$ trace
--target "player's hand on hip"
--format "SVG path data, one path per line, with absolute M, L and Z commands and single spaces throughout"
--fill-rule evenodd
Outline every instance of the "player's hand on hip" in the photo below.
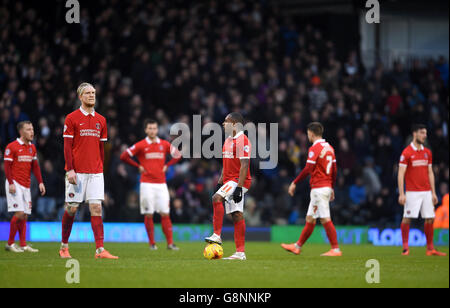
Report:
M 330 201 L 334 201 L 335 200 L 335 196 L 334 189 L 332 189 L 330 197 Z
M 288 190 L 288 194 L 292 197 L 293 197 L 295 193 L 296 185 L 295 183 L 291 183 Z
M 233 198 L 232 198 L 235 203 L 239 203 L 242 199 L 242 187 L 236 187 L 236 188 L 233 193 Z
M 146 173 L 146 172 L 145 168 L 141 165 L 140 164 L 138 168 L 140 173 L 141 174 Z
M 69 172 L 68 170 L 67 179 L 68 177 L 68 182 L 73 185 L 77 185 L 77 176 L 74 170 L 70 170 Z
M 437 205 L 438 203 L 438 198 L 436 194 L 434 194 L 433 193 L 432 198 L 433 205 Z
M 16 192 L 16 188 L 14 184 L 10 184 L 9 187 L 9 193 L 11 194 L 15 194 Z
M 44 183 L 40 183 L 39 185 L 39 189 L 42 197 L 43 196 L 44 196 L 46 192 L 46 189 Z
M 163 170 L 164 173 L 167 171 L 168 167 L 167 165 L 164 165 Z
M 398 199 L 398 203 L 402 206 L 404 206 L 406 202 L 406 196 L 403 194 L 401 194 Z

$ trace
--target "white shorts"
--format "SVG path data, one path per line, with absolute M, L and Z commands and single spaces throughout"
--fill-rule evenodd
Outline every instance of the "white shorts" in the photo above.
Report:
M 315 219 L 320 218 L 330 218 L 330 208 L 329 206 L 332 190 L 330 187 L 323 187 L 321 188 L 312 189 L 310 195 L 310 202 L 309 207 L 307 212 L 307 216 L 311 216 Z
M 412 218 L 416 219 L 419 218 L 419 212 L 423 219 L 435 218 L 435 208 L 432 201 L 432 191 L 421 191 L 417 192 L 413 191 L 406 191 L 406 201 L 404 211 L 404 218 Z
M 79 203 L 87 202 L 90 200 L 104 200 L 104 180 L 103 173 L 93 174 L 89 174 L 77 173 L 77 185 L 70 184 L 67 178 L 67 174 L 66 172 L 65 183 L 65 202 L 70 203 Z
M 30 215 L 32 210 L 32 205 L 31 192 L 30 188 L 27 188 L 21 185 L 14 180 L 13 180 L 16 190 L 15 194 L 9 193 L 9 183 L 6 179 L 5 184 L 5 188 L 8 208 L 8 212 L 23 212 L 28 215 Z
M 237 211 L 243 213 L 244 211 L 244 197 L 245 193 L 249 190 L 244 187 L 243 186 L 242 192 L 243 194 L 242 199 L 239 203 L 235 203 L 233 199 L 232 198 L 234 192 L 238 184 L 237 182 L 233 181 L 227 181 L 216 193 L 221 196 L 225 199 L 225 210 L 226 214 L 230 214 Z
M 140 183 L 140 211 L 142 215 L 148 214 L 152 215 L 156 212 L 162 214 L 169 214 L 170 210 L 170 206 L 169 205 L 170 201 L 170 197 L 168 189 L 167 184 L 163 183 L 159 184 L 149 183 Z

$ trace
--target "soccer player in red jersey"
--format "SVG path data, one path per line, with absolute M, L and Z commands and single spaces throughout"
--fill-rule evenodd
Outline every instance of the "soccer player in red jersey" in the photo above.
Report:
M 417 219 L 420 211 L 421 217 L 425 220 L 424 229 L 427 241 L 426 256 L 446 256 L 446 254 L 436 250 L 433 243 L 434 231 L 435 205 L 439 202 L 435 190 L 435 180 L 432 165 L 432 154 L 430 150 L 424 147 L 427 136 L 427 130 L 425 125 L 417 124 L 412 128 L 413 139 L 412 143 L 405 148 L 400 158 L 398 176 L 399 204 L 404 207 L 404 214 L 401 226 L 403 249 L 402 255 L 409 255 L 409 232 L 411 219 Z
M 38 252 L 38 250 L 31 247 L 26 244 L 26 224 L 28 215 L 31 215 L 32 207 L 32 202 L 30 189 L 31 179 L 31 170 L 39 183 L 39 189 L 42 196 L 46 192 L 37 158 L 37 153 L 36 148 L 32 141 L 34 137 L 34 130 L 31 121 L 23 121 L 18 123 L 17 127 L 20 137 L 6 146 L 4 160 L 5 173 L 6 177 L 5 186 L 8 208 L 8 212 L 15 213 L 11 220 L 9 237 L 5 250 L 18 253 L 26 251 L 29 252 Z M 15 235 L 19 230 L 20 247 L 15 244 Z
M 161 215 L 161 221 L 162 229 L 167 241 L 167 248 L 171 250 L 180 250 L 173 242 L 172 225 L 170 217 L 170 199 L 165 173 L 168 167 L 178 162 L 181 158 L 181 153 L 167 141 L 162 139 L 158 138 L 158 123 L 154 120 L 148 120 L 144 122 L 144 127 L 147 137 L 129 148 L 121 154 L 120 159 L 128 164 L 137 168 L 141 174 L 140 195 L 140 213 L 145 216 L 144 221 L 146 229 L 149 239 L 150 249 L 155 250 L 157 249 L 154 238 L 154 233 L 153 214 L 156 212 Z M 166 157 L 169 153 L 173 158 L 166 164 Z M 138 163 L 131 158 L 136 157 Z
M 70 258 L 68 242 L 76 213 L 80 203 L 88 202 L 91 215 L 91 224 L 94 235 L 96 246 L 95 258 L 119 259 L 112 255 L 103 247 L 104 234 L 102 216 L 102 207 L 101 203 L 104 198 L 104 183 L 103 172 L 104 146 L 103 142 L 107 141 L 107 126 L 106 119 L 94 110 L 96 100 L 94 87 L 88 83 L 82 83 L 76 91 L 81 102 L 81 107 L 67 116 L 64 125 L 64 152 L 66 176 L 66 189 L 65 195 L 66 209 L 62 221 L 62 242 L 59 254 L 61 258 Z
M 223 147 L 223 169 L 217 185 L 217 190 L 212 199 L 213 203 L 213 228 L 214 232 L 212 236 L 205 238 L 205 242 L 222 244 L 221 235 L 224 213 L 224 207 L 223 203 L 225 202 L 225 210 L 226 214 L 231 214 L 234 224 L 234 236 L 236 252 L 224 260 L 246 260 L 245 249 L 245 222 L 243 214 L 244 202 L 244 195 L 251 186 L 250 163 L 251 145 L 247 137 L 243 131 L 243 118 L 241 114 L 234 112 L 226 117 L 223 125 L 226 135 L 230 135 L 225 141 Z
M 325 229 L 332 249 L 320 256 L 342 256 L 338 243 L 336 230 L 330 217 L 330 213 L 329 202 L 334 200 L 334 185 L 337 173 L 335 153 L 333 147 L 322 138 L 324 129 L 321 123 L 313 122 L 307 126 L 307 132 L 309 141 L 313 144 L 308 151 L 308 158 L 305 167 L 300 174 L 290 185 L 288 192 L 291 196 L 294 196 L 296 185 L 310 174 L 311 199 L 306 218 L 306 224 L 297 243 L 291 244 L 282 244 L 281 246 L 286 250 L 296 254 L 301 254 L 301 248 L 313 232 L 316 223 L 316 219 L 320 218 L 321 223 Z

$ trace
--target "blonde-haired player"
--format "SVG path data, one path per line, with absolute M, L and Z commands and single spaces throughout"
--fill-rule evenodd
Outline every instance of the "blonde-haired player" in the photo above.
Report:
M 62 242 L 59 254 L 61 258 L 70 258 L 68 242 L 76 213 L 80 203 L 88 202 L 91 215 L 91 224 L 96 244 L 95 258 L 118 259 L 103 248 L 104 234 L 102 216 L 102 207 L 101 203 L 104 198 L 104 180 L 103 176 L 104 142 L 107 141 L 107 126 L 106 119 L 95 111 L 96 93 L 95 89 L 90 83 L 82 83 L 76 91 L 81 102 L 81 107 L 67 116 L 64 125 L 64 150 L 66 177 L 65 205 L 66 209 L 62 221 Z

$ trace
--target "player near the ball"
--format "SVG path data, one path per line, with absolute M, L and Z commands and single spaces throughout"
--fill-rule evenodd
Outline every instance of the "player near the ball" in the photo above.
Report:
M 104 144 L 107 140 L 107 126 L 106 119 L 94 110 L 96 99 L 96 90 L 90 83 L 81 83 L 77 90 L 77 95 L 81 102 L 81 107 L 68 115 L 65 120 L 63 133 L 64 141 L 64 153 L 66 174 L 65 179 L 65 210 L 62 221 L 62 243 L 59 253 L 61 258 L 71 258 L 68 243 L 76 213 L 81 202 L 88 202 L 91 215 L 91 225 L 94 235 L 96 246 L 95 258 L 118 259 L 118 257 L 111 255 L 104 247 L 104 234 L 102 216 L 102 200 L 104 200 L 104 181 L 103 174 L 104 152 Z
M 212 198 L 213 206 L 213 228 L 214 232 L 212 236 L 205 238 L 205 242 L 222 244 L 221 235 L 224 213 L 224 201 L 226 214 L 231 214 L 234 225 L 234 236 L 236 251 L 232 256 L 223 259 L 230 260 L 246 260 L 245 249 L 245 222 L 243 214 L 244 208 L 244 196 L 251 185 L 250 165 L 251 149 L 251 144 L 243 130 L 244 119 L 240 113 L 234 112 L 226 116 L 223 125 L 226 135 L 229 136 L 224 143 L 222 152 L 223 158 L 223 167 L 221 175 L 219 179 L 216 191 Z
M 10 232 L 8 241 L 5 250 L 18 253 L 23 252 L 38 252 L 38 250 L 31 247 L 26 243 L 26 224 L 28 216 L 31 215 L 32 207 L 32 202 L 30 189 L 31 179 L 31 171 L 34 174 L 39 184 L 39 189 L 42 196 L 46 191 L 38 162 L 36 147 L 32 143 L 34 136 L 33 124 L 29 121 L 23 121 L 18 123 L 17 127 L 20 137 L 6 146 L 4 157 L 4 166 L 6 179 L 5 183 L 8 211 L 14 213 L 10 223 Z M 20 246 L 15 245 L 15 238 L 17 231 L 19 232 Z
M 301 248 L 313 232 L 317 219 L 319 218 L 323 227 L 324 227 L 332 249 L 320 256 L 342 256 L 338 243 L 336 229 L 331 219 L 329 203 L 334 200 L 334 185 L 337 173 L 337 167 L 336 163 L 335 152 L 332 146 L 322 138 L 324 129 L 321 123 L 313 122 L 307 125 L 308 140 L 313 144 L 309 149 L 306 166 L 295 180 L 290 185 L 288 192 L 291 196 L 294 196 L 297 184 L 311 174 L 310 185 L 311 189 L 310 198 L 311 198 L 306 218 L 306 222 L 299 239 L 296 243 L 290 244 L 282 244 L 281 246 L 286 250 L 298 255 L 301 253 Z
M 141 174 L 140 185 L 140 212 L 144 217 L 144 221 L 149 240 L 150 248 L 155 251 L 157 248 L 154 238 L 154 229 L 153 216 L 155 212 L 161 214 L 161 221 L 162 229 L 167 241 L 167 248 L 171 250 L 180 250 L 173 242 L 172 223 L 170 217 L 170 197 L 166 181 L 165 173 L 168 167 L 178 162 L 182 158 L 180 152 L 167 141 L 158 137 L 158 123 L 154 120 L 146 120 L 144 123 L 144 129 L 147 137 L 129 148 L 121 154 L 120 159 L 130 165 L 138 168 Z M 173 158 L 166 164 L 166 158 L 169 153 Z M 132 157 L 136 158 L 138 162 L 134 161 Z
M 398 176 L 399 204 L 404 207 L 404 213 L 401 225 L 403 248 L 402 255 L 409 255 L 409 234 L 411 219 L 418 219 L 420 214 L 424 220 L 424 227 L 427 243 L 426 256 L 446 256 L 446 254 L 436 250 L 433 243 L 434 231 L 435 205 L 439 202 L 435 190 L 435 179 L 432 167 L 432 152 L 424 146 L 427 136 L 427 129 L 425 125 L 417 124 L 412 126 L 413 141 L 404 150 L 401 155 L 399 165 Z

